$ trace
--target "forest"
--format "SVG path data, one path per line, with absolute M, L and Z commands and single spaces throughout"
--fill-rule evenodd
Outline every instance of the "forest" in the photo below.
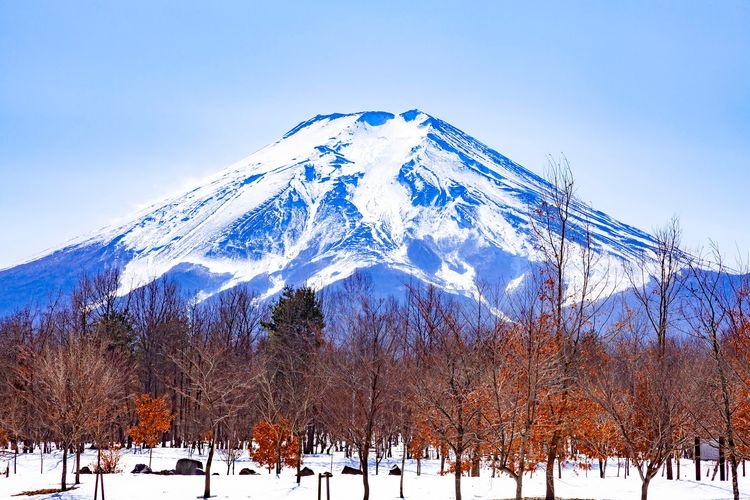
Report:
M 573 230 L 576 203 L 573 180 L 567 168 L 552 171 L 554 189 L 535 211 L 533 232 L 540 259 L 518 287 L 502 283 L 478 283 L 471 301 L 420 283 L 404 283 L 404 296 L 383 298 L 372 293 L 374 276 L 356 273 L 331 290 L 319 291 L 303 284 L 286 287 L 276 299 L 263 302 L 248 288 L 241 285 L 200 303 L 166 277 L 122 295 L 118 269 L 81 277 L 73 292 L 0 319 L 0 445 L 13 473 L 12 456 L 63 450 L 61 489 L 69 488 L 69 474 L 78 482 L 82 448 L 95 446 L 102 460 L 94 472 L 106 472 L 107 451 L 120 447 L 205 448 L 208 452 L 203 496 L 211 496 L 211 471 L 224 466 L 230 474 L 235 457 L 247 452 L 270 472 L 303 467 L 306 455 L 342 451 L 360 461 L 363 500 L 369 499 L 369 468 L 402 444 L 402 460 L 430 457 L 441 460 L 441 472 L 455 477 L 455 498 L 461 500 L 461 479 L 488 470 L 514 478 L 517 498 L 522 499 L 525 473 L 537 470 L 546 477 L 546 499 L 555 499 L 556 470 L 564 460 L 586 469 L 596 462 L 602 475 L 614 457 L 623 457 L 642 483 L 641 498 L 646 500 L 651 480 L 664 469 L 668 480 L 679 476 L 679 457 L 694 457 L 697 440 L 719 443 L 723 470 L 725 459 L 735 499 L 740 499 L 738 480 L 750 452 L 750 281 L 741 264 L 729 267 L 716 247 L 703 254 L 682 249 L 679 224 L 675 219 L 655 233 L 653 246 L 622 266 L 622 272 L 599 272 L 606 263 L 585 231 Z

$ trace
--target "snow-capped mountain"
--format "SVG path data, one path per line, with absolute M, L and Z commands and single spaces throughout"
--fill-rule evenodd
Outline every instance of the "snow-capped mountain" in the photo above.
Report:
M 245 282 L 264 296 L 272 296 L 287 284 L 331 285 L 360 269 L 369 270 L 380 293 L 396 293 L 410 279 L 434 284 L 452 293 L 472 296 L 477 280 L 514 283 L 528 271 L 528 263 L 537 259 L 530 221 L 543 196 L 551 187 L 546 181 L 449 124 L 415 109 L 396 115 L 385 112 L 320 115 L 297 125 L 279 140 L 213 176 L 196 189 L 158 203 L 132 217 L 127 223 L 104 229 L 38 259 L 0 271 L 0 312 L 31 302 L 43 303 L 57 290 L 68 291 L 80 275 L 116 265 L 122 269 L 124 292 L 167 274 L 203 298 Z M 594 247 L 609 261 L 628 260 L 650 245 L 650 236 L 580 203 L 573 224 L 580 229 L 584 219 L 592 226 Z

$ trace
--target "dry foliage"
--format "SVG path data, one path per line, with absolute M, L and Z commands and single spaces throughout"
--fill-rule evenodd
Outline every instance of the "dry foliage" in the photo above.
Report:
M 296 468 L 299 462 L 297 454 L 298 446 L 298 440 L 292 433 L 290 425 L 285 421 L 276 424 L 263 420 L 254 426 L 252 435 L 255 445 L 249 452 L 251 459 L 260 465 L 266 467 L 270 473 L 273 468 L 280 464 L 283 467 Z
M 135 402 L 136 415 L 138 420 L 138 425 L 128 428 L 128 432 L 135 442 L 142 443 L 150 448 L 152 448 L 158 444 L 161 434 L 169 430 L 173 416 L 169 409 L 169 404 L 166 395 L 158 398 L 153 397 L 147 394 L 143 394 L 136 397 Z

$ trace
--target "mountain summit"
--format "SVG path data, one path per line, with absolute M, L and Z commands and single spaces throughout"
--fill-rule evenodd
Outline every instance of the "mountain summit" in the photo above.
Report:
M 286 286 L 306 282 L 316 287 L 328 286 L 360 269 L 370 271 L 380 294 L 395 293 L 410 279 L 433 284 L 454 294 L 472 296 L 477 280 L 513 282 L 528 270 L 528 263 L 537 259 L 532 238 L 534 209 L 551 188 L 548 182 L 451 125 L 416 109 L 396 115 L 386 112 L 320 115 L 299 124 L 277 141 L 220 172 L 195 189 L 156 204 L 132 217 L 127 223 L 105 229 L 40 258 L 0 272 L 0 312 L 33 301 L 44 302 L 52 292 L 69 290 L 81 274 L 116 266 L 122 269 L 124 292 L 167 274 L 203 298 L 245 282 L 266 298 Z M 591 227 L 594 248 L 609 259 L 629 260 L 650 244 L 650 236 L 580 203 L 574 209 L 573 229 L 582 229 L 585 220 Z

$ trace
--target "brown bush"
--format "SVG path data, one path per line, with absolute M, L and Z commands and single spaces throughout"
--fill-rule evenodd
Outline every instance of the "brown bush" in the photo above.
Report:
M 122 472 L 122 470 L 119 463 L 121 458 L 121 451 L 119 447 L 115 447 L 101 450 L 100 462 L 100 466 L 98 469 L 94 463 L 91 468 L 97 473 L 101 473 L 105 474 Z

